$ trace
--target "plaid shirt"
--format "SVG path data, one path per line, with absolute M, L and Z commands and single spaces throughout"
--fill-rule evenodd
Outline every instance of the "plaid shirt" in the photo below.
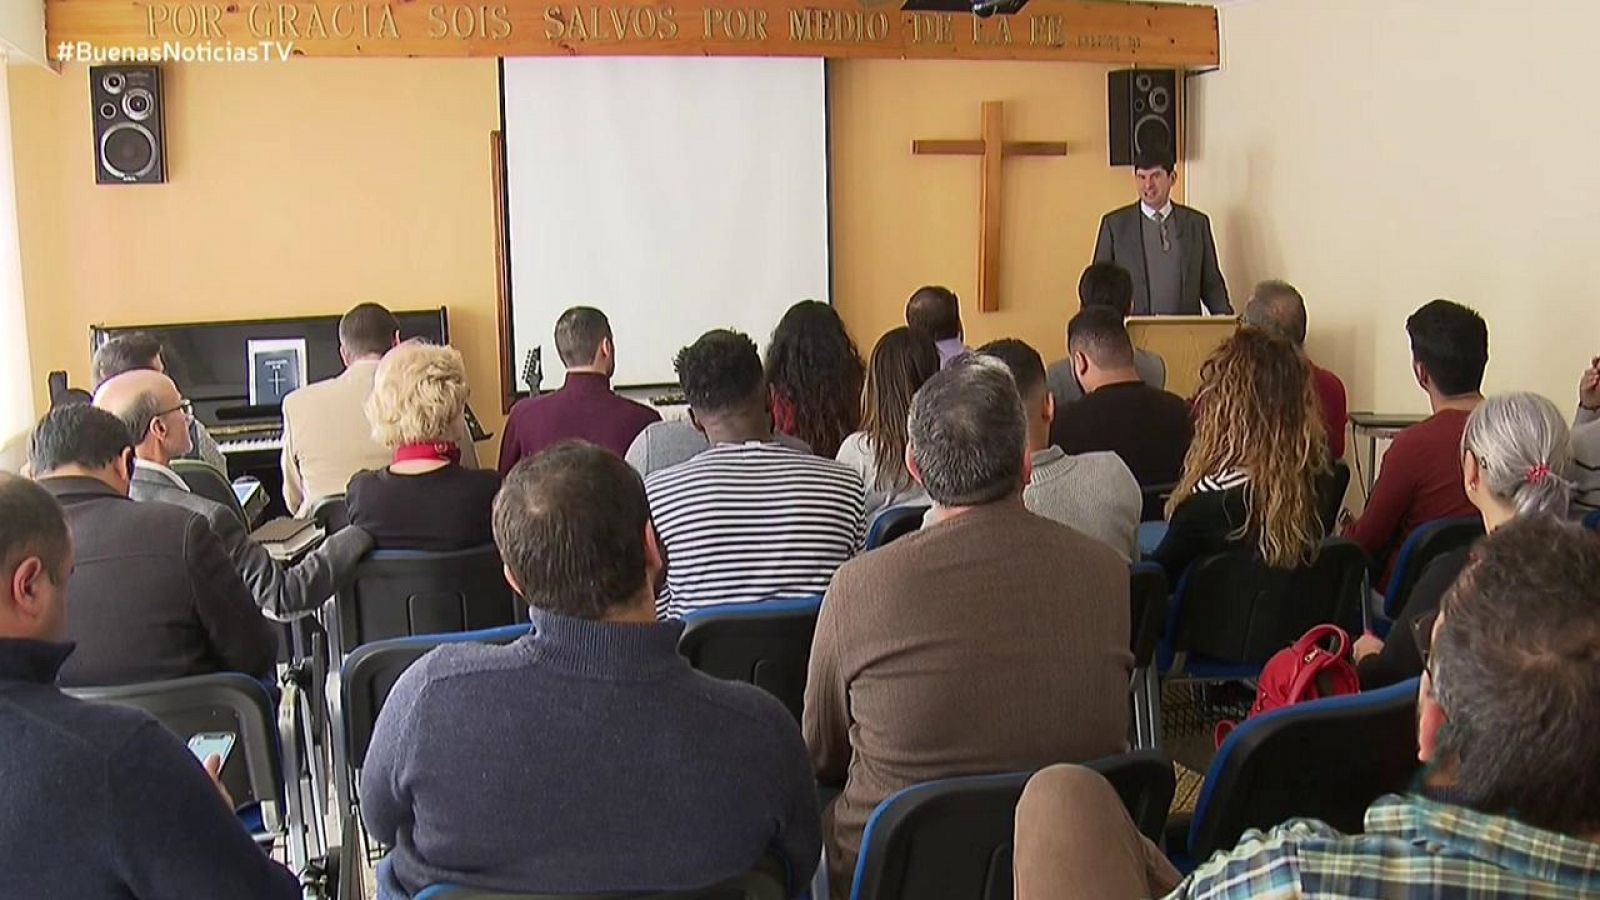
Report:
M 1233 851 L 1217 854 L 1181 884 L 1167 900 L 1233 900 L 1237 898 L 1319 898 L 1323 900 L 1460 900 L 1484 898 L 1571 898 L 1600 896 L 1600 844 L 1534 828 L 1506 817 L 1487 815 L 1417 797 L 1387 796 L 1374 803 L 1365 814 L 1365 834 L 1347 836 L 1318 821 L 1297 818 L 1268 832 L 1248 831 Z

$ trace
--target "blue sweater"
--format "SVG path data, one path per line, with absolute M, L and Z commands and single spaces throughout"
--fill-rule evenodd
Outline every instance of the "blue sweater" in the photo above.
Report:
M 232 898 L 238 900 L 299 898 L 298 879 L 262 854 L 220 798 L 214 784 L 182 742 L 144 712 L 119 706 L 84 702 L 61 694 L 53 682 L 72 645 L 0 638 L 0 897 L 72 898 L 76 900 L 128 900 L 132 898 Z
M 819 861 L 821 838 L 815 785 L 800 730 L 782 703 L 749 685 L 720 681 L 693 671 L 676 651 L 683 624 L 615 625 L 533 611 L 535 632 L 507 646 L 460 644 L 436 648 L 399 678 L 380 715 L 359 784 L 362 812 L 372 835 L 393 849 L 378 869 L 380 899 L 404 898 L 441 881 L 509 892 L 576 893 L 694 889 L 749 871 L 768 853 L 786 862 L 792 887 L 804 886 Z

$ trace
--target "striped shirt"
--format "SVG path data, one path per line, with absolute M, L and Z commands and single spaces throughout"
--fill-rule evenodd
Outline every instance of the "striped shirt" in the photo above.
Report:
M 742 444 L 720 444 L 679 465 L 653 473 L 645 481 L 653 522 L 668 559 L 666 590 L 656 603 L 658 616 L 674 619 L 691 610 L 721 604 L 821 595 L 825 591 L 835 570 L 857 552 L 864 540 L 864 488 L 861 478 L 848 466 L 773 443 L 751 442 Z
M 1345 836 L 1320 821 L 1297 819 L 1266 832 L 1246 831 L 1237 846 L 1201 865 L 1167 900 L 1242 900 L 1246 898 L 1318 898 L 1322 900 L 1489 900 L 1493 898 L 1579 898 L 1600 895 L 1600 844 L 1539 829 L 1506 817 L 1485 814 L 1415 796 L 1385 796 L 1367 810 L 1363 834 Z

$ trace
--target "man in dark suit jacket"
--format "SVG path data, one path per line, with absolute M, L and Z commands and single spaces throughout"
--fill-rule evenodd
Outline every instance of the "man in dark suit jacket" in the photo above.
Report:
M 266 549 L 250 538 L 235 509 L 195 493 L 170 466 L 173 459 L 185 456 L 190 448 L 189 405 L 169 376 L 155 370 L 134 370 L 108 379 L 96 393 L 95 404 L 119 417 L 135 441 L 135 467 L 131 481 L 131 497 L 138 502 L 162 502 L 182 507 L 205 517 L 255 598 L 256 604 L 274 618 L 284 619 L 315 610 L 351 577 L 359 560 L 374 545 L 371 535 L 354 525 L 340 530 L 294 565 L 287 568 L 272 558 Z
M 59 672 L 62 685 L 108 685 L 152 681 L 220 671 L 236 671 L 265 679 L 276 660 L 278 640 L 204 516 L 165 503 L 135 503 L 127 496 L 135 457 L 127 429 L 114 415 L 92 406 L 73 405 L 50 410 L 36 428 L 29 448 L 36 479 L 63 506 L 78 560 L 68 582 L 67 635 L 77 648 Z
M 1175 162 L 1169 151 L 1142 151 L 1135 156 L 1134 167 L 1140 201 L 1107 214 L 1101 221 L 1093 262 L 1112 262 L 1128 270 L 1134 281 L 1133 315 L 1199 315 L 1202 302 L 1213 314 L 1233 314 L 1228 293 L 1220 268 L 1209 218 L 1199 211 L 1172 203 L 1170 197 L 1175 177 Z

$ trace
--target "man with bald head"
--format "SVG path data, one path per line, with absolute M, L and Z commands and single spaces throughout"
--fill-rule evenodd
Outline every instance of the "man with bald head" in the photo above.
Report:
M 1245 324 L 1276 334 L 1293 342 L 1306 359 L 1313 377 L 1313 384 L 1324 420 L 1332 459 L 1342 459 L 1345 449 L 1345 435 L 1348 418 L 1346 387 L 1335 373 L 1319 367 L 1303 353 L 1308 329 L 1307 312 L 1304 298 L 1294 286 L 1282 280 L 1268 280 L 1257 285 L 1244 310 Z
M 189 447 L 190 404 L 167 375 L 153 370 L 133 370 L 108 379 L 96 393 L 95 405 L 117 416 L 128 429 L 134 443 L 135 458 L 130 491 L 133 500 L 177 505 L 206 518 L 261 609 L 279 620 L 316 609 L 352 577 L 357 562 L 374 545 L 371 535 L 354 525 L 338 531 L 294 566 L 285 568 L 248 535 L 234 509 L 193 492 L 170 466 L 173 459 L 184 457 Z
M 269 678 L 278 653 L 278 634 L 256 606 L 250 592 L 205 518 L 191 511 L 164 503 L 135 503 L 127 496 L 134 467 L 133 443 L 123 422 L 105 410 L 82 403 L 51 409 L 34 428 L 30 441 L 30 462 L 36 481 L 62 505 L 76 552 L 76 563 L 68 580 L 67 636 L 77 647 L 62 666 L 57 679 L 63 685 L 118 685 L 229 671 Z

